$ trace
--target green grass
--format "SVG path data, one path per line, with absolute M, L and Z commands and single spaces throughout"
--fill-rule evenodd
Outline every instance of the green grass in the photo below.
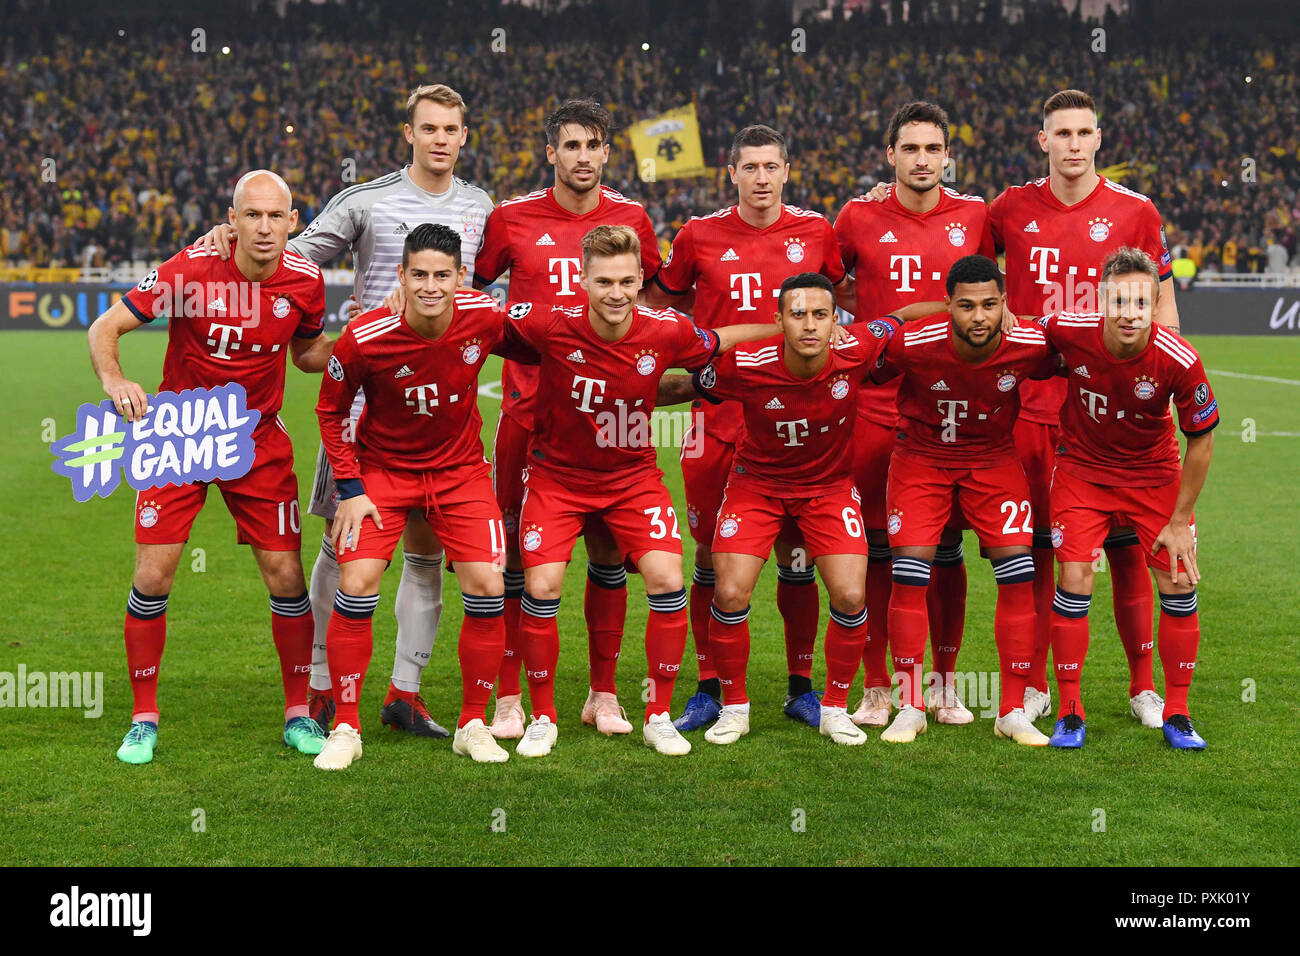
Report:
M 693 754 L 669 761 L 645 749 L 639 738 L 645 597 L 634 577 L 619 682 L 639 730 L 631 738 L 607 739 L 577 724 L 587 682 L 580 567 L 570 571 L 561 613 L 562 649 L 557 688 L 562 733 L 557 750 L 547 759 L 482 767 L 452 755 L 449 743 L 414 740 L 380 729 L 377 714 L 391 664 L 396 566 L 388 572 L 376 622 L 376 652 L 363 693 L 366 757 L 345 773 L 323 774 L 279 743 L 281 694 L 264 590 L 248 550 L 235 546 L 233 522 L 213 494 L 187 547 L 205 549 L 206 571 L 195 573 L 187 550 L 170 602 L 168 648 L 160 673 L 161 745 L 151 766 L 125 767 L 113 755 L 131 714 L 120 628 L 133 562 L 131 491 L 77 505 L 42 441 L 43 419 L 52 418 L 59 436 L 72 429 L 77 404 L 101 397 L 86 357 L 83 335 L 11 331 L 0 336 L 5 362 L 0 470 L 5 496 L 0 578 L 7 605 L 0 617 L 0 671 L 103 671 L 106 702 L 100 720 L 66 709 L 0 709 L 0 862 L 7 865 L 454 864 L 1076 864 L 1179 865 L 1294 864 L 1300 860 L 1294 781 L 1297 763 L 1297 507 L 1300 437 L 1268 434 L 1296 431 L 1297 386 L 1220 376 L 1213 380 L 1224 417 L 1210 478 L 1199 507 L 1202 647 L 1190 702 L 1210 750 L 1176 754 L 1127 715 L 1127 671 L 1109 612 L 1108 585 L 1100 578 L 1087 673 L 1090 742 L 1082 753 L 1032 751 L 995 740 L 987 718 L 963 729 L 934 726 L 911 747 L 888 747 L 875 732 L 862 748 L 840 748 L 783 717 L 784 659 L 770 567 L 755 596 L 750 690 L 755 702 L 751 736 L 731 748 L 712 747 L 696 734 Z M 1300 340 L 1286 338 L 1196 338 L 1208 368 L 1294 380 L 1300 367 Z M 461 614 L 454 579 L 448 577 L 441 632 L 424 693 L 436 718 L 452 721 L 460 700 L 454 641 Z M 992 576 L 986 563 L 973 559 L 962 671 L 995 671 Z M 290 368 L 285 420 L 296 443 L 300 483 L 306 491 L 315 452 L 315 381 Z M 164 337 L 143 331 L 123 341 L 124 368 L 149 388 L 159 380 Z M 681 481 L 671 450 L 660 459 L 681 511 Z M 310 568 L 321 523 L 308 518 L 303 559 Z M 674 711 L 694 686 L 689 648 Z M 484 399 L 485 435 L 491 436 L 497 404 Z M 1255 443 L 1238 438 L 1246 417 L 1255 422 Z M 1254 681 L 1256 701 L 1242 702 L 1245 680 Z M 1093 832 L 1096 809 L 1105 810 L 1105 832 Z M 792 828 L 796 809 L 807 816 L 803 833 Z M 207 832 L 191 826 L 201 807 Z

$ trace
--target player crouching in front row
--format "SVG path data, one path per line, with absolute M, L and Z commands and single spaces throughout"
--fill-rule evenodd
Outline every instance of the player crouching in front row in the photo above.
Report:
M 490 352 L 527 359 L 528 349 L 504 345 L 506 316 L 488 294 L 460 288 L 465 276 L 458 233 L 443 225 L 421 224 L 406 236 L 398 277 L 407 294 L 402 316 L 380 308 L 353 319 L 337 343 L 323 378 L 317 412 L 324 446 L 342 497 L 333 528 L 341 575 L 325 643 L 336 706 L 336 723 L 314 765 L 328 770 L 345 768 L 362 755 L 359 714 L 360 691 L 373 648 L 371 623 L 381 579 L 412 510 L 422 511 L 455 566 L 465 608 L 458 649 L 462 678 L 462 707 L 452 750 L 480 762 L 504 762 L 508 757 L 485 726 L 485 710 L 504 651 L 504 531 L 480 437 L 482 424 L 477 405 L 478 375 Z M 368 397 L 353 440 L 348 436 L 351 404 L 359 387 Z
M 1158 585 L 1161 609 L 1157 647 L 1166 676 L 1163 734 L 1174 749 L 1204 749 L 1206 744 L 1190 723 L 1187 699 L 1200 641 L 1195 584 L 1199 579 L 1192 511 L 1209 469 L 1219 412 L 1199 355 L 1183 338 L 1152 321 L 1160 294 L 1157 268 L 1144 251 L 1126 247 L 1114 251 L 1103 264 L 1100 288 L 1104 314 L 1055 313 L 1041 320 L 1047 339 L 1066 361 L 1069 389 L 1063 411 L 1057 463 L 1051 489 L 1052 542 L 1060 569 L 1052 616 L 1052 652 L 1056 667 L 1060 709 L 1051 745 L 1066 748 L 1083 747 L 1086 731 L 1080 688 L 1081 671 L 1088 645 L 1088 613 L 1093 587 L 1092 559 L 1112 526 L 1132 525 Z M 1186 457 L 1180 470 L 1169 400 L 1178 407 L 1179 424 L 1187 440 Z
M 886 496 L 886 523 L 893 555 L 893 584 L 889 609 L 889 632 L 895 670 L 901 681 L 902 707 L 880 739 L 892 743 L 909 743 L 926 730 L 923 690 L 923 656 L 929 625 L 926 596 L 932 562 L 955 497 L 992 563 L 998 586 L 994 628 L 1000 663 L 1000 703 L 994 734 L 1031 746 L 1045 746 L 1049 739 L 1035 728 L 1023 710 L 1023 698 L 1032 655 L 1035 618 L 1032 591 L 1034 568 L 1030 553 L 1033 525 L 1027 482 L 1013 445 L 1012 430 L 1020 407 L 1019 386 L 1026 378 L 1049 378 L 1053 365 L 1043 331 L 1029 324 L 1002 331 L 1005 302 L 1002 277 L 994 260 L 976 254 L 956 261 L 946 277 L 948 315 L 916 323 L 894 337 L 885 350 L 883 365 L 871 375 L 879 383 L 901 374 L 898 402 L 902 428 L 891 459 Z

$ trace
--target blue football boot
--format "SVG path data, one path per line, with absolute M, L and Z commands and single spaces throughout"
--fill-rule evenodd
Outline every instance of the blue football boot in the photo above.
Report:
M 820 728 L 821 720 L 821 702 L 822 693 L 817 691 L 810 691 L 797 696 L 786 696 L 783 709 L 785 714 L 789 717 L 807 724 L 815 728 Z
M 1070 714 L 1056 722 L 1054 730 L 1049 741 L 1049 746 L 1068 749 L 1079 749 L 1084 746 L 1086 735 L 1086 726 L 1084 720 L 1074 714 Z
M 1185 715 L 1175 714 L 1163 723 L 1162 728 L 1166 740 L 1173 749 L 1200 750 L 1206 749 L 1207 743 L 1194 729 L 1189 718 Z
M 680 732 L 692 731 L 708 727 L 717 720 L 720 714 L 722 705 L 718 699 L 704 692 L 698 692 L 687 700 L 684 713 L 673 721 L 673 726 Z

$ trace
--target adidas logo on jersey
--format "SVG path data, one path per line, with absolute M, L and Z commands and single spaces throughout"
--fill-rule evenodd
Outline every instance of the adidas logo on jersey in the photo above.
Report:
M 536 246 L 553 246 L 557 243 L 550 237 L 548 233 L 544 233 L 536 242 Z
M 576 349 L 567 356 L 567 360 L 571 362 L 585 364 L 585 359 L 582 353 L 581 349 Z
M 1031 220 L 1024 228 L 1024 233 L 1037 233 L 1040 231 L 1036 220 Z
M 393 234 L 399 236 L 404 236 L 408 234 L 410 230 L 404 222 L 400 222 L 396 227 Z
M 733 248 L 730 248 L 720 257 L 720 261 L 738 261 L 740 258 Z
M 768 410 L 783 410 L 784 406 L 780 401 L 778 397 L 774 396 L 764 407 Z
M 403 365 L 397 372 L 394 377 L 397 379 L 413 375 L 413 371 L 407 365 Z
M 947 391 L 950 389 L 942 379 L 931 386 L 931 390 L 938 391 Z
M 1081 377 L 1090 379 L 1090 375 L 1085 365 L 1082 365 L 1074 369 L 1074 373 Z
M 226 312 L 226 304 L 220 299 L 216 299 L 209 303 L 207 307 L 209 311 L 215 311 Z
M 891 230 L 880 237 L 879 242 L 882 243 L 894 243 L 898 242 L 897 238 L 894 235 Z

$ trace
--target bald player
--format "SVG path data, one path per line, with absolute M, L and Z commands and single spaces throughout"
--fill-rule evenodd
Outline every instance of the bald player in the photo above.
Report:
M 287 355 L 302 372 L 321 373 L 330 357 L 331 343 L 322 333 L 325 303 L 323 278 L 316 265 L 286 249 L 287 238 L 298 222 L 290 191 L 282 178 L 269 170 L 254 170 L 237 181 L 228 215 L 238 239 L 234 253 L 227 261 L 195 244 L 180 251 L 154 270 L 96 320 L 88 331 L 92 366 L 108 396 L 125 422 L 142 421 L 150 414 L 149 397 L 142 386 L 124 376 L 118 357 L 121 336 L 159 318 L 168 322 L 168 340 L 160 392 L 241 384 L 246 391 L 248 408 L 261 413 L 253 433 L 256 460 L 243 478 L 152 488 L 138 493 L 135 514 L 136 562 L 123 628 L 134 703 L 131 726 L 116 754 L 126 764 L 152 762 L 158 738 L 157 676 L 165 642 L 167 602 L 184 545 L 211 484 L 216 485 L 236 523 L 238 543 L 249 544 L 270 595 L 272 638 L 279 656 L 285 697 L 283 743 L 305 754 L 319 754 L 326 736 L 308 715 L 308 680 L 312 648 L 313 620 L 300 557 L 301 527 L 291 441 L 278 415 L 284 392 Z M 187 294 L 198 286 L 204 295 Z

